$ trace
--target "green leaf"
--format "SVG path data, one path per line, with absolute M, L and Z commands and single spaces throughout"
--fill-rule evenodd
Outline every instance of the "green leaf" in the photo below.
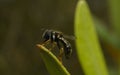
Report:
M 77 52 L 79 60 L 80 61 L 84 71 L 86 75 L 108 75 L 107 69 L 106 66 L 102 52 L 99 44 L 96 32 L 94 25 L 93 20 L 88 7 L 87 2 L 86 4 L 85 0 L 79 0 L 79 1 L 76 8 L 75 19 L 75 25 L 74 29 L 75 27 L 74 31 L 75 29 L 76 42 Z
M 47 69 L 50 74 L 51 75 L 70 75 L 70 74 L 63 65 L 52 52 L 49 52 L 51 51 L 47 49 L 43 46 L 39 44 L 37 45 L 40 49 L 40 54 L 47 68 Z
M 111 32 L 107 29 L 108 28 L 104 26 L 106 26 L 102 21 L 97 18 L 94 18 L 94 21 L 96 26 L 97 32 L 101 39 L 105 42 L 110 44 L 115 47 L 119 49 L 120 47 L 120 41 L 119 37 L 116 33 L 112 32 Z
M 119 3 L 120 5 L 120 0 L 108 0 L 109 5 L 109 9 L 111 18 L 110 18 L 112 25 L 112 26 L 120 38 L 120 8 Z M 118 68 L 120 70 L 120 58 L 119 60 L 119 64 L 117 65 L 119 65 Z M 120 75 L 120 73 L 118 74 Z M 120 71 L 119 71 L 119 72 L 120 72 Z
M 110 19 L 111 17 L 110 21 L 111 19 L 110 23 L 111 22 L 113 27 L 119 36 L 120 38 L 120 8 L 119 3 L 120 5 L 120 0 L 108 0 L 109 6 L 109 10 L 111 15 Z

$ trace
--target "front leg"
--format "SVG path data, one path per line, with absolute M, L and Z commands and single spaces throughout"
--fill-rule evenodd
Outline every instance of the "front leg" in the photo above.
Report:
M 40 45 L 44 45 L 43 46 L 49 43 L 50 41 L 51 40 L 46 40 Z
M 56 42 L 52 42 L 52 46 L 49 50 L 51 51 L 56 45 Z

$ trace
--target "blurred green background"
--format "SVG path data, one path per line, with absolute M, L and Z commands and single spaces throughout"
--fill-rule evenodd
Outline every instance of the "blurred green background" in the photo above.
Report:
M 67 35 L 74 35 L 73 24 L 74 26 L 74 17 L 75 9 L 77 2 L 77 0 L 0 0 L 0 50 L 0 75 L 49 75 L 43 62 L 41 58 L 40 59 L 39 49 L 37 49 L 36 44 L 41 43 L 41 36 L 45 29 L 54 29 L 62 32 Z M 106 27 L 112 32 L 111 22 L 110 18 L 108 3 L 106 0 L 87 0 L 88 4 L 93 15 L 98 18 L 104 22 Z M 116 48 L 110 44 L 105 42 L 100 38 L 101 45 L 103 49 L 103 51 L 107 65 L 108 69 L 109 69 L 110 75 L 118 75 L 118 60 L 120 56 L 120 53 L 118 48 Z M 80 64 L 79 63 L 76 55 L 76 51 L 74 45 L 74 40 L 69 40 L 71 43 L 73 48 L 73 52 L 72 57 L 68 60 L 66 60 L 63 56 L 63 62 L 65 66 L 72 75 L 84 75 L 83 71 Z

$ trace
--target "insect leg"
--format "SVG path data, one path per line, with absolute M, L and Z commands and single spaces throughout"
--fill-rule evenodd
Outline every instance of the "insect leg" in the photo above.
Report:
M 46 40 L 40 45 L 44 45 L 49 43 L 50 41 L 51 40 Z
M 64 51 L 64 49 L 62 47 L 60 50 L 60 53 L 58 57 L 59 60 L 62 64 L 62 58 Z
M 52 46 L 49 50 L 51 51 L 56 45 L 56 43 L 54 42 L 52 42 Z
M 61 63 L 62 63 L 62 57 L 64 53 L 64 50 L 60 44 L 60 42 L 57 42 L 57 45 L 60 51 L 58 58 Z

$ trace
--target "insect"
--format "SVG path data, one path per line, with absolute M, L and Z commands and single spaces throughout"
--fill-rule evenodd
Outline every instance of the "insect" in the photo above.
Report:
M 71 57 L 72 50 L 71 45 L 64 37 L 62 32 L 51 30 L 45 30 L 45 32 L 43 34 L 42 38 L 44 39 L 43 44 L 44 45 L 47 43 L 51 42 L 52 43 L 56 43 L 60 51 L 59 57 L 61 61 L 63 53 L 65 54 L 66 59 L 69 59 L 70 55 Z

